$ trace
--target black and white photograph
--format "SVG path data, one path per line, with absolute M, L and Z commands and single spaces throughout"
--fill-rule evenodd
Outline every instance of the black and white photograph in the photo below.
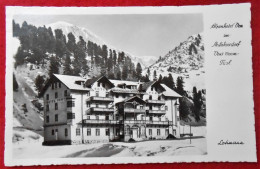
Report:
M 72 8 L 70 13 L 67 7 L 53 8 L 46 8 L 34 7 L 29 10 L 17 7 L 10 8 L 11 13 L 7 19 L 11 30 L 7 35 L 7 51 L 10 57 L 7 61 L 9 78 L 13 85 L 7 93 L 9 114 L 6 119 L 8 123 L 6 130 L 7 154 L 16 164 L 9 161 L 8 165 L 23 164 L 27 165 L 44 164 L 91 164 L 114 163 L 181 162 L 207 161 L 230 158 L 219 155 L 223 148 L 220 144 L 235 144 L 244 147 L 254 144 L 244 140 L 243 132 L 238 133 L 239 138 L 234 131 L 239 129 L 234 127 L 241 119 L 245 107 L 251 107 L 251 101 L 244 101 L 250 94 L 238 98 L 235 110 L 231 98 L 236 89 L 230 86 L 239 87 L 233 85 L 237 79 L 228 72 L 237 64 L 236 59 L 244 54 L 243 42 L 250 45 L 243 36 L 237 46 L 242 45 L 239 49 L 231 46 L 225 48 L 221 47 L 222 39 L 231 34 L 208 14 L 217 13 L 215 9 L 222 8 L 228 11 L 225 7 L 197 8 L 188 7 L 178 8 L 171 7 L 151 8 Z M 240 50 L 234 56 L 224 56 L 236 50 Z M 231 36 L 236 44 L 238 36 Z M 245 66 L 246 72 L 250 72 L 250 66 Z M 241 9 L 247 9 L 246 5 L 241 5 Z M 244 87 L 251 85 L 250 79 Z M 246 24 L 241 30 L 247 30 Z M 223 56 L 214 55 L 222 52 Z M 247 23 L 242 20 L 240 25 Z
M 62 15 L 56 16 L 22 15 L 14 16 L 13 22 L 14 58 L 14 105 L 13 134 L 14 156 L 18 158 L 75 157 L 143 156 L 207 155 L 206 140 L 206 94 L 205 83 L 203 27 L 202 14 L 164 14 L 156 15 L 150 14 L 128 15 Z

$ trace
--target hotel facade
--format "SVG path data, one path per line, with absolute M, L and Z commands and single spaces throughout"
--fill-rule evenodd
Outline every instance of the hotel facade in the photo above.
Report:
M 46 84 L 40 94 L 44 101 L 44 140 L 43 145 L 70 144 L 93 143 L 115 141 L 137 141 L 159 139 L 165 139 L 170 136 L 179 138 L 180 134 L 180 128 L 179 107 L 178 100 L 181 96 L 167 86 L 156 81 L 146 82 L 139 82 L 116 80 L 112 80 L 108 79 L 104 76 L 90 79 L 86 79 L 78 76 L 71 76 L 54 74 Z

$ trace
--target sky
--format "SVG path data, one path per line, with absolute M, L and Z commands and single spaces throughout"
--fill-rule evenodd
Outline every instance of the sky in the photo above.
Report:
M 86 28 L 104 40 L 107 44 L 119 49 L 130 53 L 145 60 L 152 59 L 156 59 L 160 56 L 164 56 L 169 51 L 173 49 L 181 43 L 179 42 L 185 41 L 189 36 L 203 32 L 203 18 L 202 14 L 130 14 L 120 14 L 116 15 L 46 15 L 23 15 L 15 16 L 14 20 L 20 24 L 26 20 L 28 24 L 32 24 L 38 26 L 46 25 L 60 21 L 68 22 L 77 26 Z

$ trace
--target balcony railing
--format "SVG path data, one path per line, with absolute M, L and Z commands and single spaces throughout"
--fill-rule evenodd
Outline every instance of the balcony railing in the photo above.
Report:
M 129 108 L 125 108 L 124 111 L 126 113 L 145 113 L 146 110 L 144 109 L 139 109 Z
M 114 109 L 112 108 L 102 108 L 96 107 L 92 107 L 90 108 L 85 112 L 89 113 L 102 112 L 106 113 L 110 113 L 114 112 Z
M 94 119 L 87 119 L 83 120 L 85 124 L 122 124 L 122 122 L 118 120 L 104 120 L 98 119 L 100 120 Z
M 113 102 L 114 100 L 114 98 L 110 97 L 104 97 L 92 96 L 88 98 L 87 101 L 104 101 Z
M 165 104 L 165 100 L 146 100 L 147 103 L 154 104 Z
M 148 120 L 147 122 L 146 120 L 146 124 L 151 125 L 172 125 L 172 121 L 152 121 Z
M 149 113 L 154 114 L 165 114 L 166 112 L 166 110 L 149 110 Z
M 144 124 L 147 122 L 144 120 L 124 120 L 124 123 L 127 124 Z

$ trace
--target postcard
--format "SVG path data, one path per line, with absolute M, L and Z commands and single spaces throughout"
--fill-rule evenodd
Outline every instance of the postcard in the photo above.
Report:
M 16 166 L 78 164 L 115 164 L 138 163 L 210 162 L 257 162 L 256 151 L 252 73 L 251 18 L 250 3 L 221 5 L 169 7 L 33 7 L 11 6 L 6 7 L 6 91 L 5 166 Z

